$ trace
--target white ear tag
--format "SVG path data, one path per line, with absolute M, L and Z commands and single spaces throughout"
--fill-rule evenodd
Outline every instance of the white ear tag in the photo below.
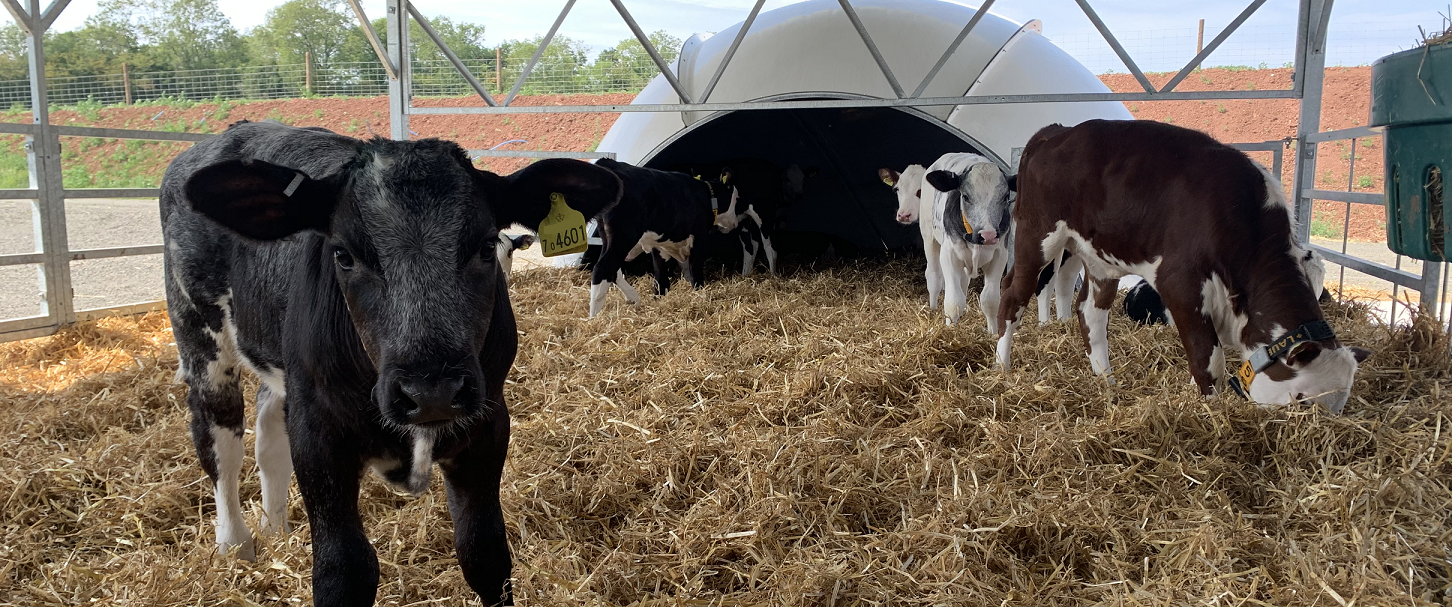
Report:
M 295 176 L 283 192 L 285 196 L 290 197 L 292 196 L 304 181 L 305 177 L 302 173 L 295 173 Z

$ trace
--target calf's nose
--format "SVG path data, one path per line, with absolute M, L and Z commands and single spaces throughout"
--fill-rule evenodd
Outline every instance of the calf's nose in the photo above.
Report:
M 984 243 L 991 245 L 996 243 L 998 239 L 998 232 L 994 229 L 990 228 L 979 231 Z
M 406 398 L 403 411 L 409 424 L 422 424 L 451 421 L 455 420 L 465 412 L 463 408 L 455 404 L 454 399 L 465 383 L 463 378 L 429 379 L 405 380 L 399 382 L 399 389 Z

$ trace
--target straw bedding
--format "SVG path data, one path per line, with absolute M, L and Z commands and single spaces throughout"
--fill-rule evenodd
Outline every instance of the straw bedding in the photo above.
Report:
M 1093 379 L 1074 324 L 1028 327 L 1018 334 L 1017 371 L 1007 376 L 988 367 L 994 347 L 974 309 L 962 325 L 945 329 L 938 314 L 924 310 L 919 261 L 901 260 L 802 268 L 783 278 L 730 278 L 629 307 L 614 293 L 602 317 L 586 321 L 587 279 L 579 272 L 549 269 L 518 274 L 510 286 L 523 340 L 508 392 L 515 429 L 502 497 L 515 555 L 516 596 L 523 605 L 1090 605 L 1295 605 L 1448 604 L 1452 599 L 1452 429 L 1447 342 L 1429 321 L 1395 330 L 1373 324 L 1358 305 L 1328 307 L 1332 323 L 1345 340 L 1377 350 L 1357 380 L 1346 417 L 1298 409 L 1262 410 L 1229 397 L 1202 399 L 1193 389 L 1174 330 L 1136 328 L 1116 313 L 1110 333 L 1118 386 Z M 291 536 L 262 540 L 257 565 L 213 555 L 211 490 L 190 449 L 183 390 L 171 383 L 176 361 L 164 314 L 83 324 L 50 338 L 0 346 L 0 500 L 0 604 L 288 604 L 309 601 L 307 524 L 294 490 Z M 380 605 L 475 604 L 452 558 L 450 527 L 438 476 L 431 491 L 417 501 L 395 496 L 373 479 L 365 483 L 364 516 L 381 562 Z M 256 522 L 257 481 L 251 474 L 242 487 Z

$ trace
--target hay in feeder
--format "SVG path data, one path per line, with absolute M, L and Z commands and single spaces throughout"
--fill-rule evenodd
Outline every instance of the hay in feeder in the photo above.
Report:
M 993 345 L 975 309 L 955 328 L 925 308 L 920 261 L 890 261 L 801 269 L 783 278 L 730 278 L 628 306 L 613 292 L 602 317 L 587 321 L 588 279 L 578 271 L 546 269 L 517 274 L 510 287 L 521 334 L 520 353 L 506 391 L 515 425 L 502 496 L 515 558 L 516 594 L 521 605 L 1001 605 L 1167 604 L 1290 605 L 1446 604 L 1452 597 L 1452 435 L 1447 338 L 1428 320 L 1401 329 L 1376 325 L 1359 305 L 1328 307 L 1331 322 L 1345 341 L 1377 350 L 1359 375 L 1346 416 L 1334 417 L 1304 408 L 1259 409 L 1229 396 L 1204 400 L 1193 387 L 1173 328 L 1138 328 L 1114 314 L 1110 342 L 1118 383 L 1112 387 L 1092 376 L 1074 323 L 1025 328 L 1018 334 L 1014 374 L 990 369 Z M 214 556 L 211 490 L 192 453 L 182 389 L 171 384 L 176 358 L 163 314 L 83 324 L 52 337 L 0 346 L 0 497 L 0 604 L 291 604 L 310 600 L 307 524 L 294 490 L 291 537 L 261 540 L 256 565 Z M 417 501 L 396 497 L 374 480 L 365 482 L 363 513 L 381 564 L 380 605 L 478 604 L 457 570 L 443 492 L 437 478 L 433 489 Z M 256 529 L 258 482 L 250 473 L 242 487 Z

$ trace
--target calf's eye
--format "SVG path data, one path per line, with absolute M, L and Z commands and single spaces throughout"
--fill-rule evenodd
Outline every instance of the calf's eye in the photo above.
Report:
M 339 268 L 345 271 L 350 271 L 354 268 L 355 262 L 354 258 L 347 252 L 341 249 L 335 249 L 333 254 L 335 262 Z

